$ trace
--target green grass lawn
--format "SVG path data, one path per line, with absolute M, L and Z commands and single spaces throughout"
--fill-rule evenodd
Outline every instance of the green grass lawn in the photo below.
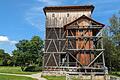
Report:
M 48 80 L 66 80 L 66 77 L 64 76 L 42 76 Z M 73 80 L 82 80 L 84 79 L 75 78 L 70 79 Z M 90 79 L 85 79 L 88 80 L 92 80 Z
M 108 74 L 120 77 L 120 72 L 111 72 Z
M 65 76 L 44 76 L 44 78 L 46 78 L 48 80 L 66 80 Z
M 36 72 L 23 72 L 21 69 L 21 67 L 12 67 L 0 66 L 0 73 L 5 73 L 18 74 L 24 74 L 28 75 L 38 73 Z
M 35 79 L 34 79 L 27 77 L 15 76 L 2 75 L 0 73 L 0 80 L 37 80 Z

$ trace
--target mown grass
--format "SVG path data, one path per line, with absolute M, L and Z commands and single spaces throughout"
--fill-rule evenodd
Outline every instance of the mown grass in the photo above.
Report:
M 42 76 L 48 80 L 66 80 L 66 77 L 64 76 Z M 70 80 L 82 80 L 84 79 L 73 78 Z M 87 79 L 85 80 L 89 80 L 91 79 Z
M 48 80 L 66 80 L 65 76 L 42 76 Z
M 120 77 L 120 72 L 111 72 L 108 74 Z
M 0 73 L 5 73 L 18 74 L 24 74 L 28 75 L 38 73 L 36 72 L 23 72 L 21 69 L 21 67 L 12 67 L 0 66 Z
M 7 75 L 1 75 L 0 73 L 0 80 L 36 80 L 38 79 L 33 79 L 29 77 L 18 76 L 14 76 L 10 75 L 11 76 Z

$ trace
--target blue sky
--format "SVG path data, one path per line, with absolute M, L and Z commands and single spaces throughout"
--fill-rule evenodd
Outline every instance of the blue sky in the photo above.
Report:
M 44 6 L 50 6 L 57 5 L 55 6 L 70 5 L 76 5 L 93 4 L 95 7 L 95 9 L 92 16 L 95 20 L 103 23 L 107 25 L 109 25 L 109 21 L 108 19 L 114 14 L 118 13 L 118 12 L 120 9 L 120 0 L 0 0 L 0 48 L 4 49 L 6 52 L 10 53 L 15 49 L 15 45 L 19 40 L 26 39 L 30 39 L 32 36 L 37 35 L 44 39 L 45 28 L 44 23 L 45 25 L 45 16 L 42 10 Z

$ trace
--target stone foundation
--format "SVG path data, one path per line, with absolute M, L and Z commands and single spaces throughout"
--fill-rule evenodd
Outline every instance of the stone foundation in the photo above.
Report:
M 43 71 L 42 74 L 42 76 L 65 76 L 66 75 L 66 71 Z
M 69 75 L 71 76 L 67 76 L 66 80 L 110 80 L 109 76 L 105 75 L 107 76 L 103 75 Z
M 113 80 L 109 78 L 111 77 L 107 75 L 93 75 L 95 74 L 91 75 L 82 75 L 78 74 L 72 75 L 70 73 L 70 75 L 65 72 L 67 71 L 43 71 L 42 74 L 42 76 L 66 76 L 66 80 Z

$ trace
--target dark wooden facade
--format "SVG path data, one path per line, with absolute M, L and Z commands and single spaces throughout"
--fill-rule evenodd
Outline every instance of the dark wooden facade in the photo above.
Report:
M 66 70 L 67 68 L 68 72 L 70 69 L 78 71 L 85 73 L 86 72 L 92 72 L 90 71 L 97 72 L 102 72 L 103 75 L 105 70 L 104 52 L 103 54 L 104 49 L 103 48 L 102 37 L 102 33 L 101 31 L 103 30 L 104 24 L 100 23 L 96 21 L 91 18 L 91 15 L 94 9 L 94 6 L 92 5 L 87 5 L 83 6 L 69 6 L 49 7 L 45 7 L 44 10 L 46 17 L 46 29 L 45 48 L 43 65 L 46 70 L 57 70 L 57 69 L 61 70 Z

